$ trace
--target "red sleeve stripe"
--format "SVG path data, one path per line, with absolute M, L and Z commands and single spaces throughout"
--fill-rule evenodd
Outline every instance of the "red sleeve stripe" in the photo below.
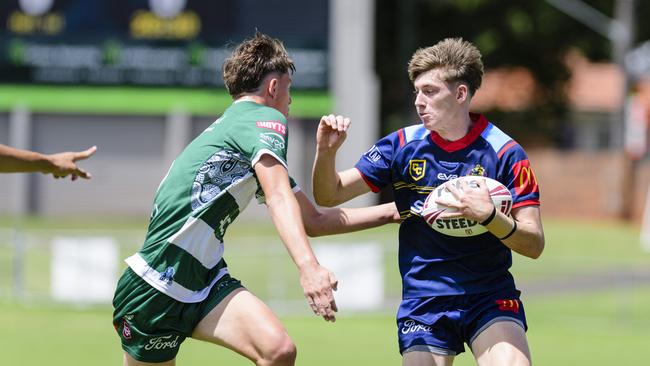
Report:
M 400 148 L 404 146 L 405 144 L 404 130 L 403 129 L 399 129 L 397 132 L 399 139 L 399 144 Z
M 372 192 L 377 193 L 381 190 L 371 182 L 370 181 L 359 169 L 355 167 L 355 168 L 360 174 L 362 178 L 372 191 Z
M 499 159 L 500 159 L 505 152 L 513 146 L 517 144 L 516 141 L 512 140 L 503 146 L 497 154 Z
M 532 200 L 527 200 L 515 203 L 514 205 L 513 203 L 512 209 L 528 206 L 538 206 L 540 205 L 540 201 L 537 199 L 530 199 Z

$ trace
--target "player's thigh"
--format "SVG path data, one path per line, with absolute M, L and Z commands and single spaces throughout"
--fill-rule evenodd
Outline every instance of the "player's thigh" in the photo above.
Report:
M 525 331 L 518 323 L 511 321 L 500 321 L 491 325 L 479 334 L 473 342 L 471 348 L 479 366 L 497 366 L 502 365 L 523 366 L 527 366 L 531 364 L 531 358 Z
M 272 359 L 281 354 L 295 354 L 295 347 L 284 327 L 268 306 L 246 289 L 241 288 L 234 291 L 226 297 L 200 321 L 193 331 L 192 338 L 217 344 L 228 348 L 254 361 L 262 359 Z
M 402 366 L 451 366 L 454 360 L 454 356 L 447 356 L 435 354 L 429 352 L 415 351 L 410 352 L 405 352 L 403 355 L 403 359 Z
M 158 363 L 152 363 L 142 362 L 135 359 L 127 353 L 125 351 L 124 356 L 124 366 L 175 366 L 175 359 L 166 362 Z

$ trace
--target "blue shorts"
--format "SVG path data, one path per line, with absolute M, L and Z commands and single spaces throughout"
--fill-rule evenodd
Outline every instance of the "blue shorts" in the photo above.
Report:
M 400 353 L 412 351 L 423 351 L 443 355 L 453 356 L 464 352 L 464 343 L 470 345 L 481 332 L 494 323 L 502 321 L 512 321 L 520 325 L 526 331 L 527 327 L 523 305 L 519 298 L 520 292 L 514 288 L 500 291 L 477 294 L 446 296 L 424 298 L 404 299 L 399 308 L 397 316 L 398 338 Z

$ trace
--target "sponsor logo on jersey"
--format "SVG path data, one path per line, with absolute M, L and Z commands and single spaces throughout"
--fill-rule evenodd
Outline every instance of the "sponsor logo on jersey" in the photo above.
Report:
M 438 161 L 439 164 L 447 168 L 451 168 L 452 169 L 457 167 L 460 163 L 458 162 L 452 162 L 442 161 Z
M 154 349 L 156 350 L 171 349 L 178 347 L 179 343 L 178 341 L 179 337 L 178 335 L 172 340 L 173 335 L 166 335 L 168 336 L 163 336 L 150 339 L 148 343 L 144 348 L 148 351 Z
M 365 154 L 366 158 L 372 162 L 376 162 L 380 160 L 381 158 L 381 154 L 379 150 L 376 146 L 377 145 L 373 145 Z
M 260 141 L 275 150 L 285 150 L 285 142 L 284 137 L 278 134 L 269 132 L 270 133 L 262 133 L 259 135 Z
M 516 299 L 511 299 L 507 300 L 497 300 L 495 301 L 501 311 L 509 311 L 514 313 L 517 314 L 519 313 L 519 307 L 520 309 L 519 301 Z
M 257 121 L 256 124 L 257 127 L 262 128 L 269 129 L 277 132 L 281 134 L 282 135 L 286 135 L 286 126 L 280 122 L 278 121 Z
M 512 167 L 512 171 L 515 178 L 514 180 L 515 190 L 515 195 L 524 195 L 538 192 L 538 185 L 534 174 L 530 166 L 530 162 L 526 159 L 515 163 Z
M 420 332 L 425 332 L 430 333 L 432 330 L 431 326 L 419 323 L 411 319 L 405 321 L 400 331 L 402 334 L 406 334 Z
M 409 174 L 414 181 L 417 181 L 421 179 L 425 176 L 426 162 L 426 160 L 418 159 L 414 159 L 409 161 Z
M 222 239 L 224 235 L 227 227 L 228 227 L 228 225 L 232 223 L 232 218 L 228 215 L 226 215 L 223 219 L 219 221 L 219 234 Z
M 410 212 L 417 215 L 421 215 L 422 209 L 423 211 L 424 202 L 421 200 L 416 200 L 410 208 Z
M 167 284 L 171 284 L 173 281 L 173 277 L 175 272 L 174 268 L 170 266 L 164 271 L 166 272 L 161 273 L 159 277 L 159 280 L 167 282 Z
M 126 320 L 123 320 L 123 327 L 122 334 L 123 338 L 127 340 L 131 339 L 132 335 L 130 328 Z
M 475 164 L 477 165 L 473 168 L 471 170 L 468 175 L 473 176 L 485 176 L 485 169 L 482 165 L 478 164 Z
M 440 180 L 446 181 L 458 178 L 458 175 L 456 174 L 450 174 L 442 173 L 438 173 L 436 177 Z

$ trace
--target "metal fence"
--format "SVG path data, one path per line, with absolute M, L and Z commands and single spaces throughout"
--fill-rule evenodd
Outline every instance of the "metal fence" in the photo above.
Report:
M 0 228 L 0 300 L 28 303 L 69 303 L 75 305 L 108 305 L 116 282 L 126 265 L 122 260 L 139 250 L 144 238 L 144 230 L 101 230 L 95 229 L 79 230 Z M 339 290 L 336 294 L 339 307 L 345 312 L 393 310 L 401 295 L 401 287 L 396 263 L 397 247 L 389 237 L 377 240 L 373 237 L 337 236 L 312 240 L 312 244 L 321 263 L 332 270 L 339 280 Z M 226 235 L 224 255 L 231 274 L 242 281 L 245 286 L 280 314 L 309 313 L 299 284 L 298 271 L 277 236 L 254 234 L 238 234 L 230 238 Z M 116 247 L 114 251 L 102 250 L 107 242 Z M 109 284 L 105 283 L 107 269 L 110 275 Z M 82 291 L 102 293 L 88 296 Z M 61 292 L 61 278 L 65 292 Z M 110 293 L 106 294 L 107 285 Z

